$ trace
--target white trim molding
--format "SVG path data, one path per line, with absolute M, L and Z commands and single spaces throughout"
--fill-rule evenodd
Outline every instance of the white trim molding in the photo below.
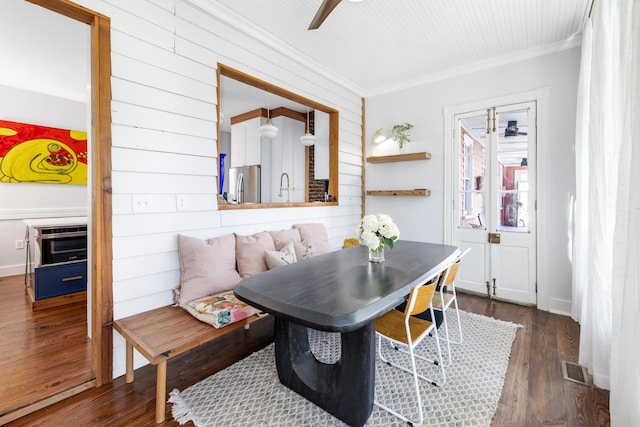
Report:
M 28 219 L 47 218 L 70 217 L 88 216 L 88 211 L 86 207 L 80 208 L 79 206 L 74 208 L 42 208 L 20 209 L 0 209 L 0 220 L 17 220 Z

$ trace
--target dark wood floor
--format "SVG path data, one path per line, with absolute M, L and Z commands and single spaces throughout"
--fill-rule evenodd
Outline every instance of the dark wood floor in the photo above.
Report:
M 560 360 L 577 361 L 579 326 L 569 318 L 544 312 L 531 308 L 488 300 L 470 295 L 460 295 L 460 305 L 463 310 L 521 324 L 525 327 L 519 330 L 514 344 L 502 397 L 492 426 L 609 426 L 609 392 L 590 386 L 583 386 L 562 379 Z M 15 421 L 9 425 L 18 426 L 154 426 L 155 384 L 155 368 L 148 365 L 137 370 L 133 384 L 126 384 L 123 377 L 116 378 L 111 384 L 89 390 Z M 167 389 L 183 389 L 263 347 L 273 339 L 273 320 L 268 317 L 254 324 L 249 331 L 239 330 L 211 343 L 169 361 L 168 370 Z M 159 426 L 178 426 L 177 422 L 171 419 L 170 403 L 167 407 L 167 420 Z M 3 311 L 0 315 L 3 337 L 6 318 Z M 69 373 L 63 370 L 57 372 L 63 376 Z M 3 381 L 5 371 L 0 370 Z M 64 360 L 64 353 L 58 356 Z
M 95 386 L 94 377 L 91 367 L 90 341 L 87 336 L 87 323 L 86 302 L 75 303 L 39 311 L 33 312 L 24 291 L 24 275 L 0 278 L 0 422 L 7 413 L 23 410 L 28 405 L 61 393 L 67 393 L 84 383 L 86 387 Z

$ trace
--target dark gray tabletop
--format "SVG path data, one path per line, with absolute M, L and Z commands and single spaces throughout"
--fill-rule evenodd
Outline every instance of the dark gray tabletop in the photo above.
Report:
M 242 280 L 235 288 L 235 293 L 239 299 L 266 312 L 314 329 L 337 332 L 348 332 L 359 328 L 398 305 L 405 299 L 412 287 L 424 281 L 443 269 L 448 263 L 453 261 L 459 252 L 457 247 L 439 244 L 408 241 L 397 241 L 393 250 L 385 249 L 385 262 L 378 264 L 368 262 L 368 249 L 363 246 L 347 248 L 281 267 Z

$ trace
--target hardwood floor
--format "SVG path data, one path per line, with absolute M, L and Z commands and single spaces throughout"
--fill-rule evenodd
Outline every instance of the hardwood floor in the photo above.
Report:
M 525 328 L 519 329 L 513 348 L 502 397 L 492 426 L 609 426 L 609 392 L 590 386 L 584 386 L 563 380 L 560 361 L 565 360 L 577 363 L 579 326 L 569 318 L 544 312 L 531 308 L 488 300 L 470 295 L 460 295 L 460 305 L 463 310 L 521 324 Z M 123 375 L 107 385 L 89 390 L 15 421 L 10 426 L 154 426 L 155 367 L 148 365 L 135 371 L 135 382 L 126 385 Z M 253 324 L 249 331 L 240 330 L 169 361 L 168 366 L 167 390 L 183 389 L 263 347 L 273 340 L 273 318 L 267 317 Z M 167 420 L 158 426 L 178 426 L 177 422 L 171 419 L 170 403 L 167 407 Z M 4 330 L 6 314 L 3 310 L 0 327 Z M 57 357 L 65 360 L 64 352 Z
M 90 341 L 87 336 L 87 322 L 86 303 L 75 303 L 33 312 L 24 292 L 24 275 L 0 278 L 0 423 L 8 413 L 15 411 L 24 412 L 26 406 L 62 393 L 70 394 L 74 389 L 91 387 L 95 385 L 93 372 L 91 366 Z

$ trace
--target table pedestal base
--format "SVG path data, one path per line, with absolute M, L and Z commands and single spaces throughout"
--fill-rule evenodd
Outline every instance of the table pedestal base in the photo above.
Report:
M 375 319 L 363 327 L 354 331 L 341 334 L 341 357 L 335 364 L 326 364 L 317 360 L 311 351 L 309 344 L 307 328 L 293 322 L 275 317 L 275 344 L 276 364 L 280 382 L 351 426 L 363 426 L 371 414 L 374 400 L 375 372 Z

